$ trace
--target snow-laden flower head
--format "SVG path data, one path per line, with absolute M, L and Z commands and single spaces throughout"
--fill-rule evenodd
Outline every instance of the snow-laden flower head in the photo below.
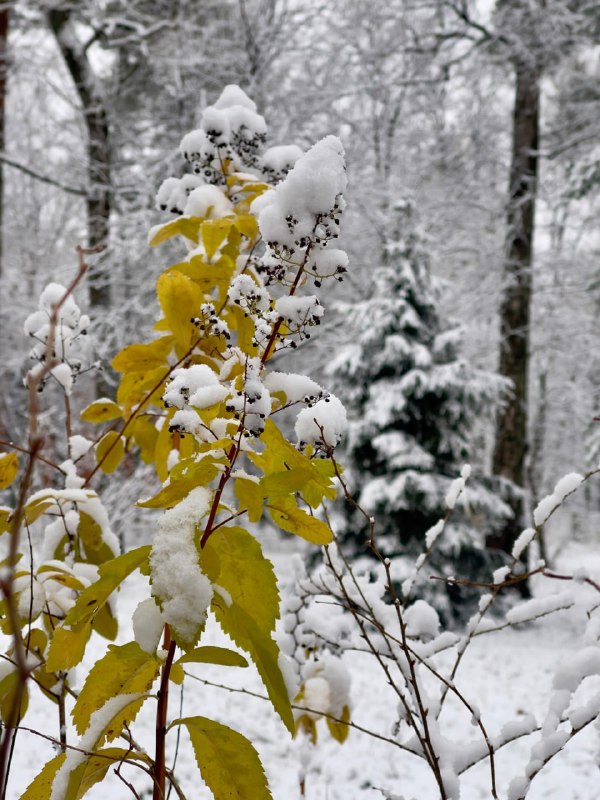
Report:
M 65 392 L 69 395 L 76 375 L 81 369 L 81 361 L 70 356 L 74 343 L 80 336 L 86 334 L 90 323 L 89 317 L 81 312 L 72 294 L 67 294 L 67 289 L 60 284 L 52 282 L 47 285 L 41 293 L 37 310 L 27 317 L 24 324 L 24 332 L 37 341 L 29 353 L 31 359 L 39 363 L 28 373 L 35 376 L 36 371 L 43 370 L 47 355 L 49 340 L 52 336 L 52 352 L 50 356 L 55 363 L 50 372 L 51 377 L 62 386 Z

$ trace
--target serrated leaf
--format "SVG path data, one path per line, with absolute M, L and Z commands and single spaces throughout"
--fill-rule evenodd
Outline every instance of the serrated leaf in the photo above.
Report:
M 220 602 L 217 594 L 211 606 L 220 625 L 239 647 L 249 653 L 259 672 L 275 709 L 292 733 L 294 729 L 294 721 L 285 683 L 278 665 L 279 651 L 271 636 L 276 620 L 279 616 L 279 597 L 276 580 L 271 562 L 264 557 L 260 545 L 251 534 L 239 527 L 223 527 L 208 540 L 200 555 L 202 569 L 212 582 L 224 588 L 231 595 L 231 605 Z
M 70 761 L 69 756 L 58 764 L 58 768 L 49 772 L 54 775 L 50 783 L 51 786 L 59 771 L 63 774 L 57 779 L 66 781 L 66 787 L 60 800 L 78 800 L 96 783 L 104 777 L 105 771 L 101 762 L 104 761 L 109 766 L 120 761 L 125 757 L 146 760 L 137 754 L 118 748 L 99 749 L 106 739 L 115 738 L 134 718 L 146 698 L 131 694 L 111 698 L 112 706 L 110 715 L 107 719 L 102 718 L 103 726 L 99 726 L 93 721 L 95 737 L 90 737 L 87 732 L 85 742 L 88 755 L 78 754 Z M 37 795 L 31 794 L 31 800 L 41 800 Z M 103 706 L 99 711 L 106 717 L 106 710 Z M 114 758 L 102 757 L 110 753 L 114 753 Z M 115 705 L 114 700 L 122 701 Z M 45 788 L 42 783 L 40 790 Z
M 211 792 L 215 800 L 272 800 L 263 768 L 257 753 L 253 746 L 244 736 L 228 727 L 204 717 L 195 717 L 176 720 L 172 725 L 184 725 L 188 730 L 201 776 Z
M 222 218 L 214 220 L 206 220 L 201 224 L 200 229 L 205 252 L 209 261 L 211 260 L 219 248 L 225 241 L 230 231 L 234 221 L 232 218 Z
M 235 479 L 234 488 L 235 494 L 239 502 L 239 509 L 247 509 L 248 517 L 251 522 L 257 522 L 262 518 L 265 495 L 260 484 L 251 480 L 240 477 Z
M 109 597 L 122 582 L 136 569 L 147 563 L 151 548 L 150 544 L 121 555 L 99 566 L 99 579 L 84 590 L 66 616 L 64 625 L 74 626 L 87 622 L 91 622 L 99 611 L 105 604 Z
M 283 497 L 269 502 L 267 506 L 270 515 L 274 522 L 279 528 L 299 536 L 314 544 L 321 545 L 329 544 L 333 538 L 332 531 L 326 523 L 308 514 L 298 507 L 295 500 L 291 497 Z
M 52 790 L 52 786 L 57 773 L 66 758 L 66 753 L 61 753 L 46 763 L 42 770 L 29 785 L 25 792 L 19 800 L 49 800 Z
M 115 471 L 121 463 L 125 453 L 125 447 L 123 438 L 117 431 L 108 431 L 100 440 L 96 446 L 96 454 L 97 462 L 104 473 L 109 474 Z
M 351 716 L 349 706 L 344 706 L 341 714 L 340 722 L 337 722 L 328 717 L 326 719 L 327 725 L 333 738 L 341 744 L 345 742 L 348 737 L 350 730 L 349 724 Z
M 19 465 L 19 460 L 17 452 L 13 452 L 9 453 L 0 454 L 0 490 L 8 488 L 14 481 L 18 473 Z
M 174 337 L 169 335 L 143 344 L 131 344 L 122 349 L 113 359 L 112 368 L 119 372 L 143 372 L 161 367 L 168 368 L 167 358 L 174 345 Z
M 93 423 L 100 423 L 114 420 L 122 417 L 122 408 L 116 403 L 108 398 L 104 398 L 95 401 L 88 405 L 80 414 L 81 419 L 86 422 Z
M 81 662 L 91 633 L 91 625 L 87 623 L 82 623 L 72 628 L 68 627 L 64 624 L 55 630 L 52 636 L 46 664 L 47 670 L 54 672 L 71 669 Z
M 198 315 L 203 298 L 202 292 L 196 284 L 189 278 L 177 271 L 170 271 L 162 274 L 157 281 L 157 296 L 166 321 L 175 337 L 177 354 L 181 356 L 189 350 L 193 339 L 197 338 L 197 331 L 191 320 Z
M 209 457 L 205 457 L 199 461 L 190 460 L 186 467 L 182 467 L 183 461 L 176 465 L 180 470 L 172 470 L 170 483 L 161 489 L 157 494 L 150 498 L 142 501 L 138 501 L 137 506 L 145 508 L 168 508 L 172 507 L 182 500 L 195 488 L 199 486 L 206 486 L 221 472 L 216 465 L 221 459 L 217 461 Z M 179 478 L 175 476 L 183 475 Z
M 96 662 L 89 673 L 72 711 L 72 719 L 80 736 L 88 727 L 92 713 L 112 697 L 121 694 L 144 693 L 148 692 L 159 672 L 162 662 L 154 655 L 142 650 L 136 641 L 120 646 L 110 644 L 107 654 Z
M 177 660 L 176 664 L 191 663 L 205 663 L 236 667 L 248 667 L 248 662 L 242 655 L 237 652 L 230 649 L 214 646 L 202 646 L 189 651 Z

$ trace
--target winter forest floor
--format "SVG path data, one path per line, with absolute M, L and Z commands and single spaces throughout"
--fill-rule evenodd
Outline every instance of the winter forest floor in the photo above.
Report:
M 405 800 L 435 800 L 437 794 L 432 780 L 420 760 L 386 743 L 352 730 L 344 746 L 333 741 L 321 721 L 317 748 L 310 748 L 302 740 L 291 741 L 269 704 L 262 699 L 186 680 L 182 715 L 204 714 L 238 729 L 252 740 L 260 754 L 275 800 L 300 799 L 299 774 L 301 761 L 309 761 L 305 795 L 308 800 L 351 800 L 383 797 L 378 786 Z M 539 723 L 545 715 L 553 671 L 560 659 L 580 642 L 585 619 L 574 617 L 572 612 L 560 612 L 544 620 L 477 638 L 460 669 L 456 681 L 458 688 L 481 709 L 481 717 L 492 736 L 507 722 L 532 712 Z M 591 800 L 598 797 L 600 743 L 598 729 L 589 725 L 534 781 L 527 800 Z M 393 725 L 396 703 L 373 658 L 361 653 L 346 654 L 352 677 L 353 720 L 359 725 L 388 736 Z M 7 800 L 16 800 L 45 762 L 53 755 L 52 745 L 36 735 L 19 732 Z M 217 683 L 265 694 L 254 669 L 239 669 L 195 664 L 187 672 Z M 499 798 L 505 799 L 508 781 L 522 771 L 530 750 L 525 739 L 509 745 L 495 758 Z M 188 800 L 208 800 L 210 793 L 202 787 L 188 741 L 181 741 L 176 768 Z M 563 553 L 556 567 L 571 571 L 584 563 L 591 578 L 600 579 L 600 549 L 573 543 Z M 58 714 L 49 701 L 35 697 L 23 725 L 56 735 Z M 489 765 L 486 761 L 463 778 L 461 797 L 471 800 L 491 798 Z M 449 705 L 446 718 L 446 733 L 453 742 L 473 740 L 478 734 L 463 711 Z M 87 795 L 92 799 L 126 800 L 134 795 L 113 773 Z M 133 735 L 151 751 L 154 724 L 149 703 L 133 726 Z M 139 575 L 125 583 L 118 608 L 129 614 L 135 608 L 143 579 Z M 124 773 L 142 799 L 152 797 L 146 778 L 134 769 Z M 285 587 L 289 554 L 279 552 L 270 554 Z M 85 656 L 88 667 L 102 655 L 107 643 L 97 637 Z M 536 594 L 561 591 L 565 587 L 546 580 L 533 588 Z M 179 716 L 180 688 L 171 685 L 171 714 Z M 215 625 L 205 644 L 224 643 Z M 131 618 L 121 617 L 121 636 L 129 634 Z M 591 678 L 586 691 L 599 690 L 600 678 Z M 69 741 L 77 741 L 73 731 Z

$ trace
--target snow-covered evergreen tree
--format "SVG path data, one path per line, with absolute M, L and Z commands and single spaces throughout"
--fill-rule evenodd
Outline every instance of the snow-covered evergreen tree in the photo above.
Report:
M 349 486 L 363 510 L 375 517 L 378 548 L 394 560 L 394 572 L 400 582 L 414 566 L 414 557 L 425 550 L 425 533 L 447 514 L 446 493 L 470 455 L 471 438 L 477 422 L 490 420 L 507 386 L 502 378 L 471 366 L 460 354 L 461 328 L 443 319 L 437 307 L 428 254 L 416 226 L 411 201 L 406 200 L 395 204 L 395 238 L 386 245 L 384 264 L 374 272 L 371 297 L 344 309 L 354 340 L 333 362 L 331 370 L 351 418 L 345 458 Z M 489 558 L 485 548 L 485 538 L 510 511 L 490 490 L 490 482 L 473 474 L 424 569 L 417 593 L 433 601 L 446 617 L 462 614 L 474 592 L 428 579 L 432 574 L 490 581 Z M 368 528 L 363 517 L 347 504 L 339 538 L 357 554 L 368 553 Z

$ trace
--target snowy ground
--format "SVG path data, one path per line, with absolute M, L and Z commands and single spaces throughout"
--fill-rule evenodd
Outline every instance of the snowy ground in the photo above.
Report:
M 275 800 L 295 800 L 300 797 L 298 776 L 301 759 L 310 759 L 305 796 L 311 800 L 351 800 L 383 797 L 376 787 L 383 787 L 408 800 L 434 800 L 438 795 L 422 762 L 386 743 L 353 731 L 343 747 L 331 739 L 322 723 L 317 747 L 310 752 L 305 742 L 291 740 L 282 725 L 275 719 L 269 704 L 263 700 L 186 680 L 182 715 L 203 714 L 235 727 L 251 739 L 260 753 Z M 553 672 L 560 659 L 574 647 L 579 647 L 585 622 L 582 613 L 560 612 L 544 621 L 478 638 L 462 666 L 456 682 L 459 689 L 479 706 L 483 720 L 492 735 L 507 721 L 532 712 L 539 721 L 544 718 Z M 589 725 L 533 782 L 528 800 L 590 800 L 598 796 L 600 743 L 598 729 Z M 387 736 L 391 731 L 396 702 L 372 658 L 356 652 L 347 656 L 353 679 L 353 719 L 358 724 Z M 53 754 L 52 746 L 41 738 L 22 732 L 18 738 L 8 797 L 16 800 L 38 770 Z M 188 672 L 216 682 L 265 694 L 258 677 L 252 670 L 193 665 Z M 522 772 L 532 740 L 519 740 L 496 756 L 499 796 L 504 800 L 509 779 Z M 183 732 L 176 769 L 189 800 L 208 800 L 210 793 L 202 788 L 189 743 Z M 23 724 L 34 729 L 56 733 L 56 708 L 43 698 L 33 701 Z M 591 553 L 581 545 L 573 545 L 561 557 L 560 569 L 568 570 L 584 563 L 589 573 L 600 580 L 600 552 Z M 464 778 L 462 796 L 468 800 L 491 798 L 488 763 L 480 765 Z M 451 707 L 446 718 L 446 730 L 457 744 L 478 734 L 463 712 Z M 143 586 L 139 577 L 128 580 L 119 599 L 124 636 L 129 632 L 130 616 Z M 125 800 L 134 796 L 113 774 L 107 782 L 91 791 L 87 797 Z M 153 719 L 149 702 L 134 726 L 134 735 L 151 750 Z M 146 779 L 134 770 L 128 774 L 141 799 L 151 797 Z M 97 638 L 86 659 L 89 664 L 101 655 L 107 643 Z M 279 574 L 286 574 L 287 554 L 273 554 Z M 539 592 L 565 591 L 565 584 L 545 581 Z M 172 715 L 178 715 L 180 689 L 171 689 Z M 214 628 L 210 643 L 223 643 L 223 638 Z M 600 680 L 586 691 L 598 691 Z

